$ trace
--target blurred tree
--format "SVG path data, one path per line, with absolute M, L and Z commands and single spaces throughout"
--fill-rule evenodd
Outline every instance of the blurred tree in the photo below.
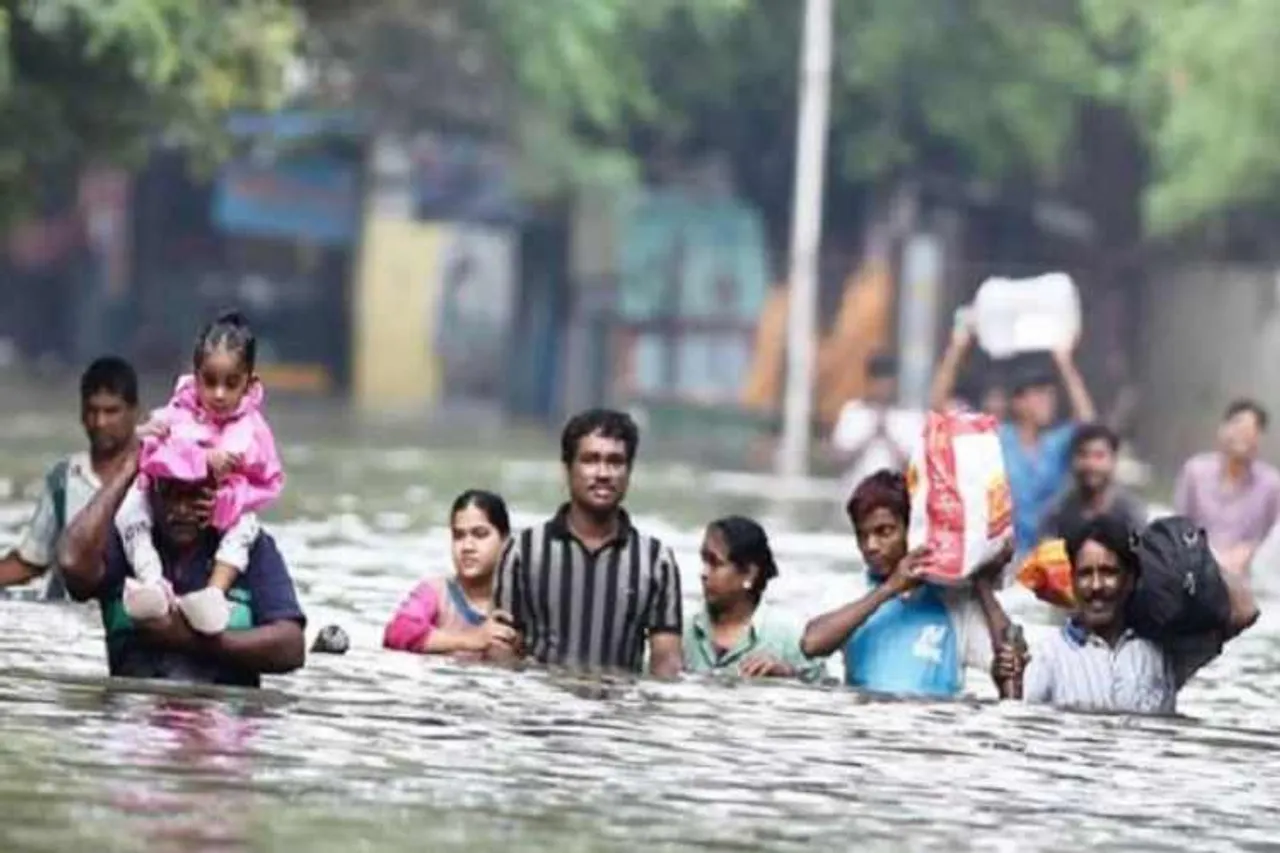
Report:
M 623 183 L 634 177 L 634 160 L 618 144 L 629 123 L 653 118 L 659 105 L 636 41 L 684 6 L 695 21 L 748 6 L 746 0 L 441 0 L 379 0 L 358 5 L 341 0 L 299 0 L 309 22 L 305 52 L 312 75 L 312 96 L 326 104 L 356 108 L 382 129 L 411 131 L 430 125 L 499 136 L 518 143 L 522 189 L 532 196 L 552 194 L 572 184 Z
M 912 168 L 948 163 L 978 177 L 999 178 L 1018 171 L 1053 173 L 1058 165 L 1082 98 L 1095 93 L 1094 64 L 1086 34 L 1070 11 L 1070 4 L 996 0 L 843 0 L 837 3 L 837 38 L 832 100 L 833 143 L 839 173 L 852 180 L 878 180 Z M 790 136 L 797 75 L 800 13 L 798 5 L 756 3 L 710 27 L 694 28 L 678 14 L 645 42 L 656 91 L 686 119 L 670 125 L 671 130 L 713 132 L 726 110 L 770 109 L 779 113 L 778 132 Z
M 1280 69 L 1280 4 L 1270 0 L 836 0 L 837 39 L 832 94 L 829 198 L 833 212 L 865 191 L 938 178 L 965 191 L 1017 187 L 1025 193 L 1054 183 L 1094 146 L 1081 145 L 1080 118 L 1085 106 L 1121 106 L 1144 137 L 1154 171 L 1144 198 L 1149 229 L 1166 232 L 1240 202 L 1277 195 L 1280 149 L 1270 143 L 1280 129 L 1280 114 L 1267 85 Z M 298 0 L 310 19 L 308 51 L 322 96 L 376 113 L 383 122 L 450 124 L 501 134 L 519 145 L 525 191 L 542 195 L 576 182 L 626 181 L 643 168 L 714 153 L 727 159 L 738 186 L 747 196 L 776 210 L 790 195 L 801 3 L 768 0 L 424 0 Z
M 1155 168 L 1144 203 L 1148 228 L 1155 233 L 1173 232 L 1233 208 L 1274 200 L 1280 192 L 1280 106 L 1272 88 L 1280 77 L 1280 2 L 1263 0 L 1085 0 L 1089 20 L 1113 60 L 1107 70 L 1108 89 L 1127 105 L 1145 134 Z
M 18 216 L 43 196 L 50 179 L 71 177 L 87 162 L 132 162 L 160 137 L 189 146 L 198 155 L 213 156 L 223 150 L 223 125 L 229 108 L 273 106 L 283 94 L 286 68 L 294 54 L 300 21 L 292 4 L 279 0 L 225 0 L 214 8 L 191 0 L 3 0 L 0 4 L 0 34 L 8 48 L 0 62 L 0 218 Z
M 903 180 L 927 181 L 938 178 L 970 184 L 1049 181 L 1056 177 L 1068 152 L 1080 105 L 1098 92 L 1091 44 L 1072 3 L 1019 0 L 837 0 L 835 62 L 833 69 L 828 210 L 836 217 L 866 190 L 884 189 Z M 645 147 L 687 155 L 702 150 L 728 153 L 739 185 L 750 198 L 775 207 L 789 198 L 794 143 L 801 15 L 800 3 L 748 3 L 696 20 L 678 10 L 637 40 L 658 109 L 636 121 L 637 137 Z
M 309 51 L 328 96 L 365 108 L 380 108 L 383 121 L 434 121 L 508 132 L 519 141 L 526 191 L 548 192 L 573 181 L 620 180 L 635 174 L 636 152 L 649 164 L 670 154 L 681 160 L 703 153 L 728 154 L 738 184 L 748 196 L 773 206 L 789 197 L 802 4 L 753 0 L 385 0 L 366 4 L 303 0 L 314 28 Z M 992 179 L 1053 174 L 1069 139 L 1080 100 L 1094 93 L 1094 61 L 1074 4 L 1045 0 L 837 0 L 836 64 L 833 79 L 831 192 L 838 197 L 853 187 L 887 183 L 922 169 Z

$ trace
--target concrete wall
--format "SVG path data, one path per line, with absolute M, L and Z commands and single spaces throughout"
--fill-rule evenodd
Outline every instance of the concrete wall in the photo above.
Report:
M 1137 378 L 1141 396 L 1137 418 L 1138 451 L 1164 476 L 1172 478 L 1187 455 L 1210 446 L 1223 409 L 1234 397 L 1255 396 L 1280 419 L 1280 275 L 1266 268 L 1205 265 L 1152 273 L 1144 288 L 1142 305 L 1135 322 Z M 1263 451 L 1272 461 L 1280 461 L 1280 429 L 1272 429 Z

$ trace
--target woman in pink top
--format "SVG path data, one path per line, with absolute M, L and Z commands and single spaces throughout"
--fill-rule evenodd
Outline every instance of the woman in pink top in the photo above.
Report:
M 510 627 L 490 618 L 495 571 L 510 532 L 508 511 L 502 497 L 488 491 L 469 490 L 458 496 L 451 509 L 452 557 L 455 576 L 430 578 L 420 583 L 400 605 L 384 632 L 384 646 L 389 649 L 428 654 L 483 653 L 494 639 L 514 641 L 514 632 Z
M 211 520 L 221 537 L 208 587 L 182 597 L 175 603 L 195 631 L 214 635 L 225 629 L 231 608 L 225 596 L 247 564 L 249 551 L 260 532 L 255 512 L 274 501 L 283 489 L 284 475 L 271 430 L 263 414 L 264 390 L 255 373 L 256 339 L 243 315 L 228 311 L 200 332 L 193 355 L 193 374 L 180 377 L 168 405 L 154 412 L 142 431 L 138 481 L 115 520 L 134 574 L 126 583 L 123 600 L 126 613 L 135 620 L 158 618 L 168 611 L 170 603 L 160 558 L 153 542 L 148 487 L 152 479 L 175 479 L 194 483 L 213 477 L 217 483 Z

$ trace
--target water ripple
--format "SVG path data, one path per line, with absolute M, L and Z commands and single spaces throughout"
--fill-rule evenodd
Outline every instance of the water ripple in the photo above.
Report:
M 293 502 L 272 527 L 291 562 L 314 629 L 338 621 L 352 633 L 354 648 L 345 658 L 314 656 L 307 669 L 256 693 L 106 680 L 96 609 L 0 602 L 0 850 L 506 850 L 811 850 L 816 848 L 923 851 L 1274 850 L 1274 828 L 1280 825 L 1280 739 L 1274 727 L 1280 625 L 1271 614 L 1185 690 L 1180 719 L 1161 720 L 1075 715 L 990 702 L 991 688 L 977 675 L 967 700 L 928 705 L 860 696 L 842 689 L 688 679 L 669 684 L 534 671 L 519 674 L 379 650 L 381 624 L 419 577 L 448 565 L 444 507 L 466 478 L 504 483 L 511 498 L 549 511 L 555 466 L 440 457 L 415 450 L 371 452 L 289 448 Z M 850 537 L 829 531 L 776 536 L 782 576 L 770 590 L 770 604 L 801 619 L 859 592 Z M 688 491 L 697 481 L 681 468 L 655 473 L 635 498 L 640 521 L 675 545 L 692 605 L 699 528 L 667 512 L 663 488 Z M 13 542 L 29 506 L 15 496 L 0 504 L 0 534 Z M 12 444 L 32 430 L 24 423 L 4 440 Z M 1013 608 L 1034 616 L 1035 606 L 1020 600 Z

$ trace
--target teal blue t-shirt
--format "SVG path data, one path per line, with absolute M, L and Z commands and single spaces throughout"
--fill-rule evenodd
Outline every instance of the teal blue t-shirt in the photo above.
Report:
M 844 650 L 846 683 L 850 686 L 875 692 L 903 696 L 952 697 L 959 694 L 964 684 L 959 639 L 949 608 L 938 590 L 927 586 L 916 589 L 906 597 L 899 596 L 880 607 L 848 640 Z
M 260 687 L 259 673 L 250 670 L 157 647 L 135 629 L 122 604 L 124 581 L 133 573 L 119 536 L 113 531 L 106 550 L 104 576 L 94 596 L 99 602 L 105 634 L 109 672 L 113 676 L 169 679 L 249 687 Z M 286 620 L 295 621 L 305 627 L 306 621 L 285 563 L 272 537 L 263 531 L 250 549 L 248 564 L 227 594 L 232 606 L 228 630 L 240 630 Z M 165 575 L 179 596 L 202 588 L 208 584 L 218 544 L 216 537 L 207 536 L 190 562 L 179 565 L 169 559 L 166 550 L 156 544 L 165 566 Z
M 1076 428 L 1075 424 L 1065 424 L 1043 432 L 1034 448 L 1029 449 L 1022 444 L 1016 429 L 1011 423 L 1001 424 L 999 434 L 1005 467 L 1013 502 L 1015 541 L 1018 553 L 1025 553 L 1037 546 L 1040 523 L 1053 501 L 1066 484 L 1070 469 L 1070 449 Z

